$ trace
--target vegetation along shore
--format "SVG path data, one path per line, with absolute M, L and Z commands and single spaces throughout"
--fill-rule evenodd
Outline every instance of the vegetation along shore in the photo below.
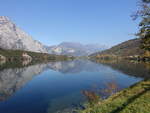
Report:
M 150 112 L 149 107 L 150 109 L 150 80 L 144 80 L 140 82 L 133 85 L 126 89 L 111 96 L 108 99 L 100 101 L 102 100 L 100 100 L 92 106 L 89 105 L 85 110 L 79 112 L 82 113 L 148 113 Z
M 57 55 L 45 53 L 32 52 L 28 51 L 18 50 L 10 50 L 0 49 L 0 59 L 1 63 L 10 62 L 18 62 L 27 61 L 38 62 L 42 61 L 40 62 L 49 61 L 57 61 L 55 60 L 59 61 L 64 60 L 69 60 L 75 58 L 71 56 L 61 55 Z

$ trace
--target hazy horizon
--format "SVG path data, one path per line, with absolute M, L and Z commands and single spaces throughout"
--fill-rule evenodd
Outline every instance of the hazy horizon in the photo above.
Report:
M 133 34 L 137 31 L 138 26 L 137 22 L 133 21 L 130 16 L 137 8 L 137 0 L 132 0 L 120 1 L 118 0 L 115 2 L 111 0 L 109 2 L 105 1 L 93 0 L 75 0 L 77 1 L 69 0 L 41 0 L 37 1 L 33 0 L 32 1 L 28 0 L 23 0 L 21 1 L 17 0 L 9 1 L 9 5 L 7 0 L 2 0 L 0 7 L 1 16 L 8 16 L 15 24 L 26 32 L 33 37 L 33 39 L 37 40 L 41 42 L 46 45 L 56 45 L 62 42 L 78 42 L 84 44 L 99 44 L 109 46 L 109 47 L 120 43 L 124 41 L 136 38 Z

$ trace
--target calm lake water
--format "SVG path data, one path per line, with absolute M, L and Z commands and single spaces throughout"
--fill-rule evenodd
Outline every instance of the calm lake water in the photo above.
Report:
M 144 65 L 146 64 L 130 63 L 125 61 L 123 62 L 106 62 L 96 63 L 86 60 L 75 60 L 73 61 L 51 62 L 44 64 L 39 64 L 22 67 L 12 67 L 5 66 L 5 68 L 1 66 L 0 71 L 0 113 L 58 113 L 56 112 L 63 113 L 67 109 L 73 107 L 77 107 L 85 101 L 85 99 L 81 92 L 81 91 L 86 90 L 90 90 L 95 86 L 100 89 L 104 89 L 107 87 L 107 83 L 115 82 L 119 90 L 128 87 L 133 84 L 145 78 L 149 77 L 150 70 L 150 66 Z M 105 97 L 105 95 L 102 96 Z

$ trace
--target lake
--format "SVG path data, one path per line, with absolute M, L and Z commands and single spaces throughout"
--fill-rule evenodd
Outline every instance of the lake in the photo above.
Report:
M 70 108 L 79 107 L 83 104 L 86 100 L 82 92 L 84 90 L 93 90 L 95 87 L 100 90 L 107 88 L 107 84 L 113 82 L 117 85 L 118 91 L 128 87 L 137 82 L 144 79 L 149 78 L 150 69 L 150 65 L 142 63 L 122 61 L 102 62 L 94 62 L 87 60 L 73 60 L 75 61 L 49 62 L 50 63 L 37 64 L 21 67 L 16 65 L 11 67 L 9 66 L 5 66 L 1 65 L 0 72 L 0 113 L 63 113 Z M 102 98 L 106 98 L 106 94 L 101 94 Z

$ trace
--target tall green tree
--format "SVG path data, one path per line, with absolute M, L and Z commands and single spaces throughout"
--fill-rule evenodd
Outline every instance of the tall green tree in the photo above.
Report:
M 141 21 L 139 25 L 140 27 L 139 33 L 137 35 L 142 39 L 141 44 L 141 48 L 145 50 L 150 52 L 150 0 L 140 0 L 139 5 L 139 9 L 133 16 L 132 15 L 133 19 L 138 19 L 136 18 L 140 17 Z

